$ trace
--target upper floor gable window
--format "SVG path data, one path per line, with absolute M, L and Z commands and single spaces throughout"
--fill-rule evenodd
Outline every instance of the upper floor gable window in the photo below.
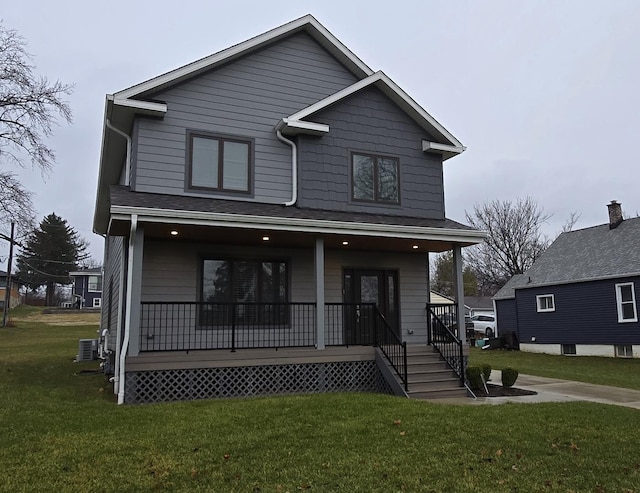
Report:
M 616 293 L 618 320 L 619 323 L 626 322 L 636 322 L 638 321 L 634 287 L 633 281 L 628 283 L 615 284 Z
M 89 276 L 88 279 L 88 291 L 95 292 L 101 292 L 102 290 L 102 277 L 100 276 Z
M 369 154 L 357 153 L 352 153 L 351 157 L 352 179 L 352 200 L 359 201 L 378 202 L 395 204 L 399 204 L 399 164 L 397 158 Z
M 188 188 L 214 190 L 229 192 L 250 192 L 250 178 L 252 147 L 252 141 L 226 137 L 191 133 L 188 138 L 189 148 L 188 168 L 189 168 Z

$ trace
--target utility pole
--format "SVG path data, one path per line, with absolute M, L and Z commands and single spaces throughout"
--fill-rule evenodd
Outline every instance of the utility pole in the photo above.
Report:
M 14 240 L 15 223 L 11 222 L 11 229 L 10 242 L 9 253 L 6 286 L 5 291 L 5 295 L 2 327 L 6 327 L 8 319 L 8 315 L 10 307 L 11 293 L 12 277 L 11 273 L 12 269 L 12 263 Z

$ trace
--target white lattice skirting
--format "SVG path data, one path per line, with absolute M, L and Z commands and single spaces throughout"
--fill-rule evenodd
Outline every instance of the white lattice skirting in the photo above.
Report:
M 372 392 L 392 394 L 391 389 L 383 377 L 374 361 L 349 361 L 341 362 L 218 368 L 207 368 L 130 372 L 126 374 L 126 389 L 125 402 L 131 404 L 200 399 L 331 392 Z

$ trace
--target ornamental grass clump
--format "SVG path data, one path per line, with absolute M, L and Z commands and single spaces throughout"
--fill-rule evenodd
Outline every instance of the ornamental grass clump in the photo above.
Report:
M 519 375 L 518 370 L 510 367 L 502 369 L 502 376 L 501 378 L 503 387 L 512 387 L 515 383 Z

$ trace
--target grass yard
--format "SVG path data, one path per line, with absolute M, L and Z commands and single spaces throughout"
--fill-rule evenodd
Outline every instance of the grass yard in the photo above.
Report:
M 136 406 L 116 406 L 110 388 L 101 375 L 79 372 L 96 368 L 96 363 L 73 363 L 78 339 L 95 337 L 96 325 L 49 325 L 46 316 L 16 312 L 15 327 L 0 330 L 0 492 L 119 492 L 196 491 L 219 492 L 404 492 L 508 492 L 519 491 L 640 492 L 640 457 L 636 452 L 640 438 L 638 410 L 588 403 L 511 404 L 496 406 L 456 406 L 421 402 L 368 394 L 333 394 L 253 399 L 236 399 Z
M 611 358 L 603 357 L 571 356 L 549 355 L 506 350 L 482 350 L 478 348 L 470 348 L 469 365 L 490 364 L 493 369 L 502 369 L 508 367 L 516 368 L 520 373 L 553 378 L 565 379 L 597 384 L 640 390 L 640 359 Z

